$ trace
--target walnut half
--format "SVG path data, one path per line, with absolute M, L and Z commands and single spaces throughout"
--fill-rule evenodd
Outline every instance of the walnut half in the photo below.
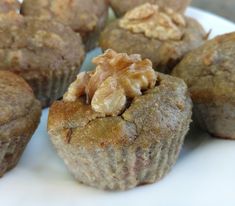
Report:
M 146 3 L 133 9 L 126 13 L 126 14 L 119 22 L 119 26 L 124 29 L 130 30 L 131 32 L 138 33 L 143 33 L 147 37 L 151 38 L 155 38 L 163 41 L 166 40 L 180 40 L 184 34 L 183 29 L 186 25 L 184 17 L 180 14 L 175 12 L 169 8 L 161 8 L 155 4 Z
M 102 113 L 109 116 L 115 116 L 120 114 L 125 108 L 128 99 L 132 99 L 137 96 L 142 95 L 142 92 L 149 89 L 154 87 L 156 83 L 157 77 L 156 72 L 153 70 L 151 61 L 147 59 L 142 60 L 140 55 L 135 54 L 131 55 L 128 55 L 124 53 L 117 53 L 109 48 L 104 54 L 97 57 L 93 59 L 93 63 L 96 65 L 96 69 L 91 72 L 85 72 L 81 73 L 77 76 L 77 80 L 71 84 L 67 92 L 64 96 L 64 101 L 74 101 L 78 100 L 82 96 L 86 95 L 86 101 L 91 104 L 93 110 L 97 112 Z

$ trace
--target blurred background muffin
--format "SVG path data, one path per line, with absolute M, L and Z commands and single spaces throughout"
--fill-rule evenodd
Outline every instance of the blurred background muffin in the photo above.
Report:
M 10 13 L 5 16 L 0 16 L 0 47 L 2 48 L 0 52 L 0 70 L 8 70 L 20 75 L 30 84 L 36 96 L 41 102 L 43 107 L 48 106 L 53 101 L 63 96 L 69 84 L 75 79 L 84 58 L 84 51 L 82 42 L 79 35 L 71 30 L 71 28 L 60 23 L 41 18 L 24 17 L 15 13 Z
M 41 106 L 39 101 L 35 97 L 31 88 L 21 77 L 9 72 L 0 70 L 0 178 L 7 171 L 15 166 L 19 160 L 27 144 L 37 127 L 39 123 L 41 111 Z
M 26 16 L 43 16 L 49 18 L 51 18 L 71 27 L 74 31 L 80 33 L 87 50 L 93 49 L 97 44 L 97 39 L 101 30 L 102 30 L 106 22 L 108 15 L 108 0 L 42 0 L 24 0 L 21 9 L 21 13 Z
M 194 116 L 201 127 L 216 137 L 224 138 L 235 139 L 235 92 L 235 57 L 234 59 L 235 51 L 235 33 L 229 33 L 215 38 L 205 43 L 204 45 L 188 54 L 182 61 L 173 71 L 173 75 L 184 79 L 188 85 L 194 105 Z
M 0 13 L 6 13 L 12 11 L 19 11 L 20 7 L 20 3 L 16 0 L 0 0 Z
M 178 12 L 184 12 L 187 6 L 190 4 L 191 0 L 109 0 L 112 8 L 117 16 L 121 16 L 123 15 L 128 11 L 139 5 L 146 3 L 158 4 L 160 6 L 164 7 L 168 7 Z
M 169 73 L 174 66 L 183 58 L 186 53 L 199 46 L 207 39 L 207 35 L 201 25 L 194 19 L 175 12 L 171 9 L 166 7 L 160 7 L 156 4 L 152 4 L 146 3 L 131 10 L 125 14 L 122 18 L 115 20 L 106 26 L 100 37 L 100 47 L 104 50 L 110 48 L 115 50 L 118 52 L 125 52 L 129 54 L 136 53 L 141 54 L 143 58 L 147 58 L 151 60 L 155 69 L 160 72 Z

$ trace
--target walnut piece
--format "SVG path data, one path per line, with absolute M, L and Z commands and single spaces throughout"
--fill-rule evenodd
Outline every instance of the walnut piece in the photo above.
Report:
M 179 40 L 183 37 L 184 33 L 183 29 L 186 25 L 184 17 L 180 14 L 175 12 L 169 8 L 161 8 L 155 4 L 146 3 L 133 9 L 126 13 L 126 14 L 119 22 L 119 26 L 124 29 L 130 30 L 131 32 L 138 33 L 144 33 L 145 37 L 154 38 L 164 41 L 165 40 Z
M 89 74 L 85 72 L 81 72 L 77 77 L 76 81 L 75 81 L 69 86 L 68 91 L 64 96 L 64 99 L 67 101 L 73 102 L 77 100 L 77 98 L 85 94 L 86 85 L 88 84 L 90 78 Z
M 91 104 L 93 110 L 97 112 L 102 113 L 109 116 L 115 116 L 120 114 L 125 108 L 128 99 L 133 99 L 134 97 L 142 95 L 142 92 L 149 89 L 154 87 L 157 79 L 157 73 L 153 70 L 151 61 L 147 59 L 142 60 L 140 55 L 134 54 L 129 56 L 124 53 L 117 53 L 109 48 L 104 54 L 97 57 L 93 59 L 93 63 L 96 65 L 96 69 L 91 72 L 85 72 L 81 73 L 77 76 L 77 80 L 71 84 L 67 92 L 64 96 L 64 101 L 71 101 L 73 102 L 77 100 L 82 96 L 86 95 L 86 102 Z
M 110 76 L 102 83 L 93 96 L 91 104 L 93 109 L 97 112 L 101 113 L 105 113 L 106 115 L 110 115 L 114 116 L 119 114 L 125 107 L 127 99 L 125 93 L 124 89 L 119 86 L 118 83 L 117 79 L 114 77 Z

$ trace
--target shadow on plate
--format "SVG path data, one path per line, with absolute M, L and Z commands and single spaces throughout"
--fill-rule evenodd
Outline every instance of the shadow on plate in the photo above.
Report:
M 207 133 L 205 131 L 201 130 L 197 124 L 193 122 L 190 126 L 190 130 L 188 134 L 186 136 L 183 148 L 182 149 L 178 162 L 179 160 L 180 162 L 183 158 L 189 156 L 191 152 L 192 153 L 199 148 L 208 144 L 213 140 L 213 137 L 212 137 Z

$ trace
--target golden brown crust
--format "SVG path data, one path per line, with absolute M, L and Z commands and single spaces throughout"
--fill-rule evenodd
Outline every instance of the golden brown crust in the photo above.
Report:
M 48 127 L 54 128 L 59 130 L 63 128 L 70 128 L 83 127 L 90 121 L 97 118 L 102 117 L 101 114 L 97 113 L 93 111 L 90 105 L 86 105 L 84 101 L 81 98 L 81 100 L 74 102 L 57 101 L 53 103 L 50 109 L 50 114 L 48 120 Z

